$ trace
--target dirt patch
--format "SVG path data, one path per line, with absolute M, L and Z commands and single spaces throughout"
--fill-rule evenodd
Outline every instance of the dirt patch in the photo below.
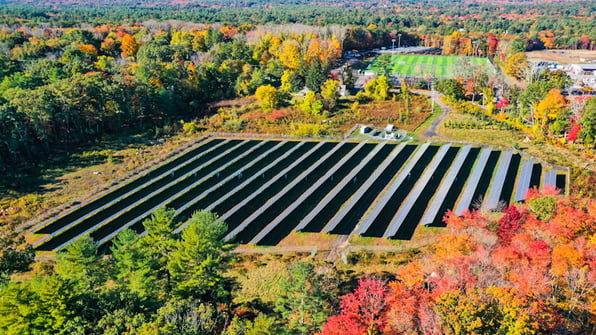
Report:
M 526 52 L 526 54 L 529 61 L 536 62 L 544 61 L 545 62 L 556 62 L 560 64 L 567 64 L 580 63 L 591 62 L 596 61 L 596 50 L 543 50 L 539 51 Z
M 431 115 L 430 111 L 431 107 L 427 97 L 421 96 L 413 95 L 408 107 L 404 101 L 385 101 L 373 102 L 359 106 L 353 120 L 347 125 L 353 125 L 354 123 L 365 124 L 370 124 L 381 128 L 385 127 L 388 122 L 400 129 L 404 129 L 411 132 L 417 128 Z

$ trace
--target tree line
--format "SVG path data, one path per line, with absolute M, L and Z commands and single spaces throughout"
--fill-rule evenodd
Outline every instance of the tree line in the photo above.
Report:
M 593 200 L 561 197 L 555 189 L 547 189 L 541 193 L 534 189 L 528 192 L 526 205 L 508 205 L 499 219 L 490 219 L 475 211 L 467 212 L 461 217 L 449 212 L 445 218 L 447 232 L 439 237 L 430 248 L 418 251 L 415 257 L 385 273 L 362 273 L 351 271 L 349 265 L 338 267 L 306 256 L 286 262 L 257 260 L 231 253 L 234 246 L 223 242 L 228 226 L 211 213 L 198 211 L 186 222 L 181 234 L 172 234 L 173 229 L 183 223 L 169 209 L 161 208 L 143 223 L 145 235 L 128 229 L 117 234 L 109 249 L 101 248 L 88 237 L 79 238 L 57 255 L 56 262 L 36 262 L 26 277 L 19 273 L 27 270 L 33 259 L 28 248 L 0 243 L 0 332 L 7 334 L 352 334 L 443 334 L 488 333 L 584 334 L 595 331 L 593 303 L 596 298 L 595 236 L 596 204 Z M 365 265 L 367 255 L 351 253 L 346 260 L 352 265 Z
M 173 28 L 157 25 L 118 27 L 109 25 L 86 29 L 74 28 L 70 29 L 37 27 L 30 29 L 15 27 L 3 30 L 0 38 L 4 51 L 0 56 L 0 165 L 4 168 L 26 161 L 34 162 L 59 149 L 101 138 L 105 135 L 122 133 L 122 129 L 145 129 L 184 117 L 199 117 L 206 114 L 206 103 L 234 97 L 254 94 L 257 87 L 270 84 L 280 86 L 284 73 L 289 88 L 293 91 L 301 90 L 305 85 L 318 92 L 325 79 L 328 68 L 341 56 L 341 46 L 334 34 L 326 30 L 295 33 L 280 33 L 256 30 L 256 26 L 246 25 L 238 27 L 185 24 Z

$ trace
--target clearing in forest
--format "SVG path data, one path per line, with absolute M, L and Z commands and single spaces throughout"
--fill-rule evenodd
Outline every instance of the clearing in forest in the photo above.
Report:
M 32 244 L 37 251 L 58 251 L 82 236 L 88 235 L 100 245 L 107 246 L 118 233 L 127 228 L 142 234 L 144 230 L 142 222 L 161 206 L 174 209 L 180 225 L 174 232 L 180 232 L 193 212 L 204 209 L 218 214 L 228 225 L 227 240 L 242 244 L 269 246 L 279 245 L 290 234 L 296 246 L 317 240 L 326 243 L 331 239 L 320 234 L 345 235 L 410 240 L 418 226 L 441 226 L 444 213 L 451 208 L 458 216 L 470 209 L 497 210 L 510 203 L 524 201 L 527 189 L 549 185 L 566 190 L 566 171 L 561 168 L 543 165 L 533 158 L 512 151 L 469 145 L 434 144 L 427 142 L 423 144 L 389 141 L 361 141 L 350 139 L 313 140 L 309 139 L 207 136 L 190 148 L 96 196 L 92 199 L 30 229 L 35 238 Z M 316 240 L 302 233 L 319 234 Z

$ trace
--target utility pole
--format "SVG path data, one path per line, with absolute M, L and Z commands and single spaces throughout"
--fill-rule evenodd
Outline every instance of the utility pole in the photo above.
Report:
M 398 35 L 398 48 L 401 48 L 401 38 L 402 34 L 400 32 Z
M 431 113 L 434 113 L 434 84 L 435 83 L 431 82 L 431 107 L 432 105 L 431 109 Z

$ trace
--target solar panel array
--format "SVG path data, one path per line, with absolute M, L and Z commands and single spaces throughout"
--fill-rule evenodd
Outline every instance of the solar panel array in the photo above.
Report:
M 195 211 L 205 209 L 215 212 L 229 225 L 226 239 L 241 243 L 275 245 L 293 231 L 318 232 L 409 239 L 418 225 L 440 225 L 445 209 L 453 209 L 459 215 L 474 207 L 493 210 L 512 201 L 523 201 L 529 188 L 549 185 L 566 188 L 556 183 L 565 172 L 545 167 L 511 152 L 471 146 L 436 145 L 429 142 L 419 145 L 406 143 L 262 138 L 206 137 L 184 152 L 98 196 L 83 204 L 29 230 L 41 236 L 33 245 L 38 250 L 60 250 L 77 238 L 88 234 L 103 246 L 126 227 L 143 234 L 142 222 L 157 208 L 165 206 L 175 209 L 177 217 L 188 218 Z M 182 223 L 175 231 L 179 232 L 186 225 Z

